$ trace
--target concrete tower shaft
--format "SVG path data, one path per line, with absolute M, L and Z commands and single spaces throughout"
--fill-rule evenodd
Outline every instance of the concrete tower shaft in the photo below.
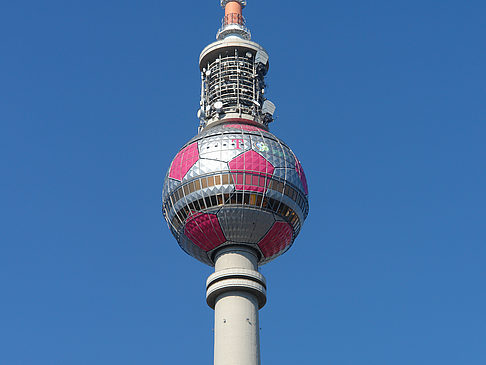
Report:
M 266 303 L 266 285 L 264 277 L 258 271 L 258 259 L 255 251 L 247 247 L 242 247 L 233 246 L 222 249 L 216 254 L 215 272 L 207 279 L 207 301 L 209 306 L 215 310 L 214 341 L 214 365 L 260 365 L 259 315 L 258 310 Z

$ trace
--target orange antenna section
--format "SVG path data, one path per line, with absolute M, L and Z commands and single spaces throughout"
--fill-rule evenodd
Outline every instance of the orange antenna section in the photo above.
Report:
M 219 40 L 226 38 L 228 36 L 235 36 L 240 38 L 249 40 L 251 38 L 251 34 L 245 25 L 245 20 L 242 14 L 242 10 L 246 5 L 246 0 L 220 0 L 221 5 L 225 10 L 225 15 L 222 21 L 222 28 L 218 31 L 217 38 Z
M 242 10 L 243 8 L 241 3 L 237 1 L 231 1 L 226 3 L 225 8 L 225 12 L 224 25 L 233 24 L 239 24 L 243 25 L 245 23 L 244 22 L 242 14 Z

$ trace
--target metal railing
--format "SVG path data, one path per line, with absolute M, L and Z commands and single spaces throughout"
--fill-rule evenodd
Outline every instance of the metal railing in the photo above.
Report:
M 236 13 L 230 13 L 226 15 L 225 15 L 222 20 L 222 26 L 224 27 L 225 25 L 234 24 L 238 24 L 245 27 L 246 26 L 246 22 L 244 17 L 240 14 Z
M 250 115 L 259 115 L 263 100 L 263 96 L 261 90 L 261 83 L 263 82 L 257 74 L 253 55 L 238 55 L 236 51 L 235 54 L 229 54 L 220 57 L 208 65 L 207 71 L 204 84 L 205 105 L 212 106 L 218 101 L 223 103 L 223 113 L 242 113 Z M 216 117 L 220 111 L 212 109 L 206 114 L 208 118 Z
M 233 33 L 239 34 L 241 36 L 245 39 L 251 39 L 251 34 L 249 30 L 246 26 L 246 22 L 244 17 L 237 13 L 231 13 L 224 16 L 222 20 L 222 25 L 217 34 L 217 39 L 223 38 L 227 35 Z

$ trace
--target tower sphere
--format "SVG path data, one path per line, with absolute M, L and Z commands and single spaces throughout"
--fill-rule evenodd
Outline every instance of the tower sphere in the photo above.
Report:
M 225 246 L 232 245 L 251 246 L 258 254 L 258 264 L 262 265 L 277 257 L 289 249 L 299 232 L 308 212 L 308 189 L 305 175 L 299 160 L 288 146 L 264 127 L 235 119 L 205 129 L 182 147 L 173 160 L 165 178 L 162 195 L 164 216 L 173 234 L 184 251 L 204 263 L 213 266 L 216 251 Z

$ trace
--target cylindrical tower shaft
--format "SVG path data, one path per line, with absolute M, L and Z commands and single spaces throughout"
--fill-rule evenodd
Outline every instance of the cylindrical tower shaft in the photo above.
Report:
M 263 276 L 258 271 L 258 259 L 255 251 L 249 248 L 237 246 L 230 246 L 219 251 L 216 256 L 215 271 L 208 279 L 207 301 L 210 306 L 215 309 L 214 346 L 214 365 L 260 365 L 259 324 L 258 310 L 265 304 L 265 282 Z
M 259 325 L 258 304 L 255 296 L 246 292 L 245 291 L 235 291 L 223 294 L 217 298 L 215 309 L 214 346 L 214 365 L 260 365 L 259 333 Z

